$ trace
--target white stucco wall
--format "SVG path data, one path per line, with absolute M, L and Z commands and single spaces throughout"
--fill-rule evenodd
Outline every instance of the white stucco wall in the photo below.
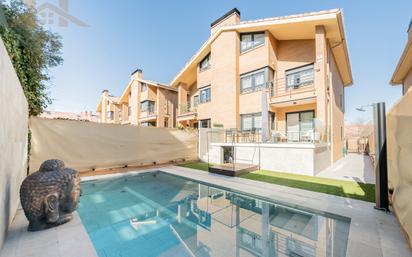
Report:
M 323 169 L 330 165 L 330 149 L 325 145 L 303 144 L 293 144 L 289 143 L 281 144 L 263 144 L 239 143 L 235 145 L 235 162 L 240 163 L 258 165 L 260 164 L 260 169 L 274 171 L 313 176 Z M 209 157 L 211 163 L 222 163 L 223 159 L 223 146 L 231 146 L 233 144 L 211 143 L 209 147 Z
M 12 220 L 19 204 L 19 188 L 22 181 L 26 177 L 27 157 L 28 111 L 28 105 L 19 81 L 1 38 L 0 39 L 0 147 L 1 151 L 0 158 L 0 248 L 2 247 L 7 231 L 8 227 Z

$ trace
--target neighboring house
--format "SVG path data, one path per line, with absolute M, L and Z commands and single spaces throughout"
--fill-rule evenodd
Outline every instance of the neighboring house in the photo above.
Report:
M 310 162 L 321 152 L 327 150 L 328 154 L 323 156 L 333 162 L 342 157 L 343 141 L 345 87 L 350 86 L 353 82 L 344 29 L 342 13 L 340 9 L 247 21 L 240 21 L 240 11 L 233 9 L 211 24 L 211 35 L 208 39 L 171 82 L 170 86 L 178 90 L 178 104 L 177 123 L 183 126 L 206 128 L 216 127 L 238 131 L 246 131 L 259 132 L 263 126 L 269 127 L 271 134 L 270 142 L 287 143 L 295 143 L 306 142 L 305 146 L 294 144 L 297 150 L 309 147 L 308 142 L 315 143 Z M 292 152 L 279 154 L 273 151 L 273 157 L 281 159 L 285 156 L 291 156 Z M 311 170 L 320 169 L 319 165 L 312 163 Z M 292 165 L 286 167 L 284 171 L 293 171 Z M 292 164 L 299 161 L 289 160 Z M 321 149 L 317 149 L 318 145 L 322 145 Z
M 175 118 L 177 107 L 177 90 L 166 85 L 159 83 L 143 79 L 143 73 L 141 69 L 138 69 L 131 74 L 131 79 L 120 98 L 119 99 L 119 105 L 121 109 L 122 116 L 121 119 L 123 124 L 129 123 L 133 125 L 144 126 L 162 127 L 171 128 L 175 127 Z
M 371 148 L 369 144 L 369 140 L 373 135 L 373 128 L 372 124 L 345 124 L 344 133 L 345 142 L 346 146 L 347 153 L 365 153 L 365 154 L 369 153 L 370 149 Z
M 412 89 L 412 19 L 409 24 L 408 31 L 407 30 L 408 36 L 408 37 L 406 45 L 391 79 L 390 83 L 393 85 L 402 85 L 403 93 L 404 95 L 411 87 Z
M 108 90 L 103 90 L 100 100 L 97 106 L 96 111 L 99 115 L 99 122 L 104 123 L 109 123 L 120 124 L 122 121 L 121 116 L 122 118 L 122 111 L 121 106 L 119 103 L 119 98 L 114 96 L 110 95 Z
M 42 118 L 53 119 L 59 119 L 76 120 L 89 121 L 94 122 L 98 122 L 98 115 L 94 114 L 90 111 L 86 111 L 79 113 L 81 114 L 69 112 L 48 111 L 47 111 L 48 110 L 45 111 L 38 116 Z

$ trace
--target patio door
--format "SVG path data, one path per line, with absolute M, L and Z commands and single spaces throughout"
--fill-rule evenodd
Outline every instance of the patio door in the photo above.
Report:
M 314 130 L 314 111 L 302 111 L 304 112 L 287 113 L 286 116 L 286 125 L 288 141 L 301 141 L 304 136 Z
M 299 113 L 288 113 L 286 118 L 287 128 L 287 135 L 288 141 L 299 141 L 299 135 L 300 127 L 299 123 L 300 117 Z

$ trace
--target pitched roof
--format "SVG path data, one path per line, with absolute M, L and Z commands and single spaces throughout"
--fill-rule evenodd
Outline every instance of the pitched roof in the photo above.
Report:
M 196 71 L 197 64 L 210 52 L 212 42 L 224 31 L 235 30 L 241 33 L 247 32 L 267 30 L 278 40 L 283 40 L 314 39 L 314 29 L 316 25 L 325 25 L 327 39 L 331 42 L 333 55 L 337 61 L 338 69 L 342 77 L 345 86 L 351 85 L 353 81 L 346 40 L 343 24 L 343 19 L 341 9 L 335 9 L 317 12 L 313 12 L 294 15 L 276 17 L 247 21 L 243 21 L 236 25 L 228 25 L 220 27 L 217 31 L 210 36 L 207 40 L 185 65 L 182 69 L 173 79 L 170 83 L 170 86 L 175 87 L 181 82 L 190 81 L 195 81 L 193 77 Z
M 166 84 L 161 83 L 149 80 L 134 78 L 132 78 L 129 83 L 124 90 L 122 94 L 119 98 L 119 103 L 122 103 L 126 101 L 126 98 L 131 89 L 130 88 L 130 87 L 133 82 L 133 81 L 137 81 L 156 87 L 161 88 L 172 91 L 177 92 L 177 89 L 173 88 Z

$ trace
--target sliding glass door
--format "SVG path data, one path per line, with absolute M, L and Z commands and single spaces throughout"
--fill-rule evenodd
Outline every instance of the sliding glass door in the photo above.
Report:
M 314 111 L 304 111 L 300 112 L 286 113 L 286 129 L 288 141 L 297 142 L 301 141 L 306 137 L 308 133 L 313 132 L 314 128 Z

